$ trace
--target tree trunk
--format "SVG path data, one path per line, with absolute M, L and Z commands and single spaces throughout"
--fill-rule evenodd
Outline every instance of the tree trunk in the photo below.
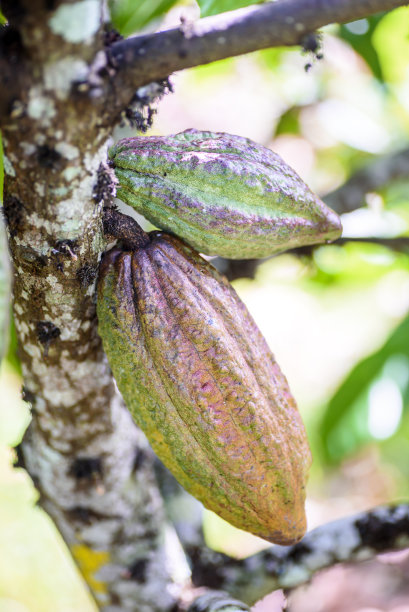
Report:
M 24 397 L 32 406 L 32 420 L 21 446 L 22 459 L 40 493 L 40 504 L 56 522 L 101 610 L 171 610 L 178 594 L 169 568 L 182 564 L 177 582 L 185 581 L 188 575 L 174 533 L 165 519 L 162 502 L 155 479 L 151 452 L 142 434 L 137 430 L 117 393 L 97 332 L 95 309 L 95 288 L 98 263 L 105 244 L 102 232 L 101 213 L 104 200 L 112 195 L 111 177 L 105 163 L 111 124 L 104 125 L 104 103 L 89 86 L 95 54 L 102 49 L 102 4 L 94 1 L 62 5 L 54 12 L 47 11 L 47 2 L 27 3 L 25 10 L 16 15 L 4 8 L 12 26 L 3 40 L 4 57 L 9 60 L 9 83 L 12 88 L 15 71 L 25 82 L 2 117 L 5 170 L 4 209 L 14 270 L 14 313 L 24 380 Z M 84 19 L 83 32 L 78 25 Z

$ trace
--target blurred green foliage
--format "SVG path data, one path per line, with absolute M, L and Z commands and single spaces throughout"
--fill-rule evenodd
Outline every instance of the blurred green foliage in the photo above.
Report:
M 323 414 L 318 433 L 322 442 L 324 458 L 330 463 L 338 462 L 368 441 L 388 438 L 399 430 L 399 424 L 404 428 L 403 435 L 407 440 L 409 436 L 409 422 L 406 412 L 409 406 L 409 316 L 398 326 L 380 349 L 358 363 L 352 370 L 329 402 Z M 380 410 L 376 404 L 376 392 L 383 405 Z M 387 383 L 380 386 L 380 382 Z M 373 416 L 371 420 L 371 408 Z
M 135 0 L 109 0 L 109 6 L 112 22 L 115 28 L 125 37 L 132 35 L 141 30 L 152 21 L 164 15 L 171 7 L 177 3 L 177 0 L 140 0 L 136 3 Z
M 312 432 L 315 448 L 315 454 L 323 465 L 334 466 L 358 452 L 368 444 L 377 443 L 381 448 L 387 446 L 391 449 L 409 437 L 409 314 L 397 326 L 393 326 L 385 342 L 376 350 L 356 363 L 352 362 L 350 371 L 346 371 L 344 379 L 313 422 L 316 429 Z M 383 291 L 388 292 L 387 278 L 394 278 L 404 286 L 408 284 L 409 262 L 409 245 L 406 252 L 401 253 L 392 251 L 386 247 L 369 243 L 350 243 L 341 247 L 334 245 L 317 249 L 314 253 L 313 259 L 316 266 L 311 272 L 309 282 L 327 288 L 336 286 L 346 293 L 355 286 L 361 288 L 379 283 L 385 283 Z M 402 462 L 402 456 L 388 452 L 388 461 L 394 463 L 399 472 L 408 473 L 407 461 Z M 392 306 L 399 297 L 379 294 L 386 305 Z M 406 213 L 408 213 L 408 199 L 406 194 Z M 405 492 L 409 494 L 409 487 L 405 487 Z M 351 346 L 355 342 L 351 336 Z
M 115 28 L 125 37 L 136 33 L 162 17 L 174 6 L 180 4 L 186 4 L 177 0 L 140 0 L 138 3 L 133 0 L 109 0 L 109 6 L 112 22 Z M 254 4 L 262 3 L 265 0 L 258 0 L 258 2 L 253 0 L 197 0 L 200 10 L 200 16 L 205 17 L 245 7 Z
M 10 322 L 7 329 L 4 337 L 6 341 L 4 349 L 5 349 L 4 358 L 8 365 L 17 375 L 22 376 L 21 363 L 18 354 L 17 336 L 13 318 L 12 317 L 12 312 L 10 312 Z M 8 302 L 10 302 L 10 292 L 8 295 Z
M 382 70 L 383 79 L 387 82 L 395 84 L 399 86 L 406 86 L 408 75 L 409 41 L 409 19 L 407 6 L 401 8 L 386 14 L 379 22 L 373 33 L 372 40 L 373 46 L 376 50 Z
M 4 172 L 3 153 L 2 136 L 0 130 L 0 204 L 2 204 L 3 200 L 3 194 L 4 176 Z

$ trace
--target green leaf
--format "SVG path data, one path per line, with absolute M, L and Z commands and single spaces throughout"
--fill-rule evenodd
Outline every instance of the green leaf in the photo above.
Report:
M 364 443 L 377 438 L 371 432 L 369 421 L 369 407 L 371 399 L 371 394 L 382 381 L 389 381 L 401 396 L 403 408 L 409 407 L 409 316 L 407 316 L 391 335 L 384 345 L 377 351 L 356 365 L 331 399 L 324 413 L 319 429 L 319 433 L 322 442 L 324 459 L 329 463 L 337 463 Z M 385 411 L 389 410 L 390 406 L 385 403 Z
M 17 335 L 14 322 L 12 315 L 11 308 L 10 309 L 10 320 L 8 332 L 8 344 L 7 351 L 4 358 L 7 363 L 18 375 L 22 376 L 22 371 L 21 364 L 20 360 L 18 356 L 18 344 Z
M 299 118 L 302 107 L 298 106 L 293 106 L 284 112 L 281 116 L 277 123 L 275 133 L 275 137 L 276 137 L 282 134 L 300 134 L 300 125 Z
M 1 11 L 0 9 L 0 26 L 6 24 L 7 22 L 7 20 Z
M 140 0 L 136 3 L 135 0 L 109 0 L 109 6 L 112 22 L 116 29 L 125 37 L 129 36 L 139 31 L 153 20 L 158 18 L 165 14 L 169 9 L 177 3 L 177 0 Z
M 259 0 L 259 2 L 252 0 L 197 0 L 200 8 L 201 17 L 209 16 L 245 7 L 251 5 L 255 4 L 259 4 L 263 2 L 263 0 Z
M 1 205 L 3 201 L 3 197 L 4 177 L 4 171 L 3 154 L 3 150 L 2 141 L 1 130 L 0 133 L 0 203 Z
M 409 7 L 401 7 L 386 14 L 384 18 L 379 22 L 374 32 L 372 40 L 374 48 L 378 55 L 383 75 L 386 81 L 398 84 L 407 82 L 407 75 L 409 51 Z

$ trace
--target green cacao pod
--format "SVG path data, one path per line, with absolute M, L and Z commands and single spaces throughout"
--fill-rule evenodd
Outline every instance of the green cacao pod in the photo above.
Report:
M 180 237 L 199 252 L 231 258 L 262 258 L 287 249 L 334 240 L 341 235 L 340 218 L 320 200 L 288 165 L 274 152 L 245 138 L 222 133 L 203 132 L 191 129 L 175 135 L 123 139 L 110 149 L 110 158 L 118 180 L 117 196 L 139 212 L 155 225 Z
M 304 501 L 306 477 L 311 458 L 303 424 L 285 378 L 251 316 L 227 280 L 193 250 L 174 237 L 153 231 L 148 243 L 138 250 L 128 251 L 115 247 L 104 256 L 100 270 L 97 307 L 100 335 L 119 389 L 138 426 L 145 432 L 155 452 L 185 488 L 206 506 L 234 525 L 272 542 L 290 544 L 300 539 L 305 531 Z

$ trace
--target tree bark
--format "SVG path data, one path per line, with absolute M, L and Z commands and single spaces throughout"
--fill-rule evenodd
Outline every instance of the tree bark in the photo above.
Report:
M 400 179 L 407 179 L 409 172 L 409 150 L 406 149 L 393 154 L 383 156 L 364 166 L 351 176 L 344 184 L 324 198 L 326 203 L 339 214 L 348 213 L 366 204 L 365 197 L 368 193 L 377 191 L 388 186 L 391 183 Z
M 196 549 L 195 560 L 193 567 L 193 579 L 198 587 L 204 581 L 215 589 L 226 589 L 235 596 L 251 605 L 276 589 L 290 589 L 306 583 L 319 571 L 339 563 L 362 562 L 373 558 L 381 552 L 401 550 L 409 547 L 409 503 L 393 506 L 382 506 L 322 525 L 307 533 L 299 543 L 289 547 L 275 546 L 242 560 L 233 559 L 205 548 Z
M 10 14 L 10 29 L 3 34 L 4 55 L 24 77 L 24 84 L 2 124 L 6 176 L 4 210 L 14 271 L 14 314 L 24 379 L 24 397 L 32 406 L 32 422 L 24 437 L 20 455 L 40 493 L 40 505 L 53 517 L 101 610 L 171 610 L 178 597 L 178 589 L 190 576 L 172 527 L 167 523 L 154 475 L 152 455 L 142 434 L 137 430 L 116 391 L 97 331 L 95 312 L 95 287 L 98 263 L 105 246 L 101 217 L 103 202 L 112 196 L 112 178 L 105 164 L 112 126 L 104 123 L 104 99 L 72 92 L 73 82 L 92 79 L 92 63 L 102 47 L 102 3 L 88 2 L 87 27 L 82 33 L 79 25 L 85 3 L 60 4 L 54 12 L 47 11 L 47 2 L 28 5 L 19 17 Z M 178 567 L 179 576 L 172 576 L 171 567 Z

